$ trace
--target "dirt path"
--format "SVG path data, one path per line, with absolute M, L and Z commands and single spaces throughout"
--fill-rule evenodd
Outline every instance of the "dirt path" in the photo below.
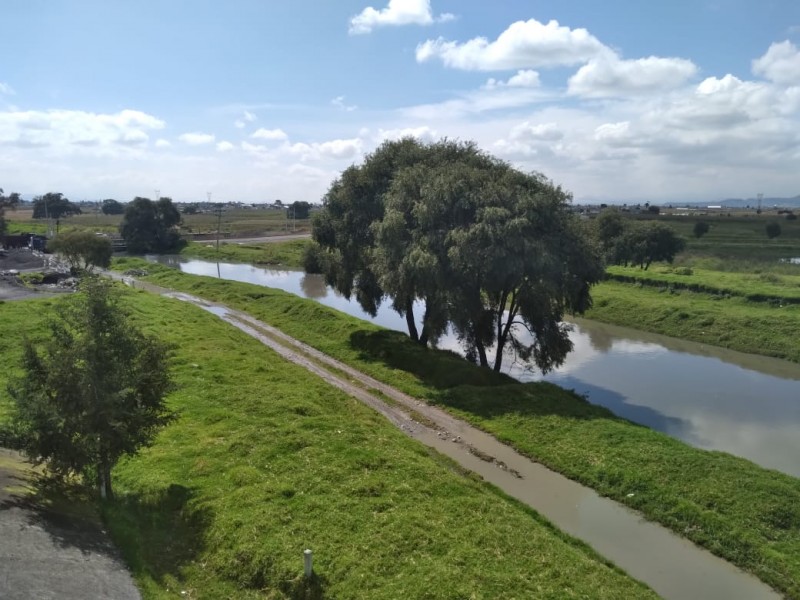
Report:
M 34 498 L 29 487 L 30 467 L 17 453 L 0 448 L 0 597 L 4 600 L 108 600 L 139 600 L 140 595 L 118 554 L 98 522 L 84 517 L 78 517 L 43 507 Z
M 634 577 L 644 582 L 665 598 L 714 600 L 777 598 L 781 597 L 759 580 L 657 524 L 645 521 L 640 515 L 533 461 L 489 435 L 437 408 L 428 405 L 374 379 L 243 313 L 184 293 L 172 292 L 139 282 L 127 281 L 130 284 L 198 305 L 267 345 L 287 359 L 303 367 L 378 411 L 409 436 L 439 451 L 542 514 L 562 530 L 582 540 Z

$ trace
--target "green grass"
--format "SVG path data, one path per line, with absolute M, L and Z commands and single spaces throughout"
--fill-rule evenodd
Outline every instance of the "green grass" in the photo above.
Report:
M 675 288 L 706 292 L 713 294 L 723 294 L 740 296 L 752 301 L 782 301 L 786 303 L 800 303 L 800 265 L 782 265 L 789 268 L 780 274 L 772 271 L 752 272 L 736 272 L 707 269 L 700 267 L 654 265 L 649 270 L 644 270 L 634 267 L 611 266 L 606 269 L 610 279 L 621 281 L 635 282 L 658 287 L 670 286 Z M 790 269 L 795 273 L 786 272 Z
M 291 294 L 259 286 L 182 274 L 153 264 L 149 281 L 224 303 L 273 324 L 289 334 L 389 384 L 451 410 L 546 465 L 642 512 L 646 517 L 659 522 L 751 572 L 791 597 L 800 598 L 800 480 L 726 454 L 695 449 L 670 437 L 621 419 L 569 392 L 545 383 L 522 384 L 472 365 L 450 353 L 423 349 L 399 332 L 388 331 Z M 758 344 L 759 329 L 787 329 L 784 339 L 795 344 L 765 349 L 797 355 L 796 337 L 790 338 L 787 331 L 797 331 L 799 306 L 753 314 L 751 305 L 741 307 L 741 325 Z M 598 286 L 598 306 L 612 301 L 602 293 L 618 283 Z M 664 298 L 668 295 L 642 289 L 639 293 Z M 719 327 L 719 337 L 731 327 Z M 628 311 L 639 306 L 634 298 Z M 686 312 L 696 304 L 687 301 Z M 617 315 L 626 311 L 611 307 Z M 624 292 L 613 297 L 624 300 Z M 687 320 L 676 313 L 674 319 Z
M 204 242 L 191 242 L 180 252 L 184 256 L 213 261 L 244 263 L 263 265 L 277 265 L 295 268 L 302 266 L 303 250 L 311 241 L 304 239 L 274 243 L 240 244 L 231 241 L 221 244 L 217 251 L 215 241 L 211 240 Z
M 450 461 L 412 441 L 371 410 L 274 354 L 260 343 L 195 306 L 138 292 L 127 293 L 136 321 L 176 346 L 173 367 L 178 387 L 168 400 L 181 417 L 158 436 L 155 446 L 121 462 L 113 472 L 119 501 L 102 506 L 105 520 L 147 598 L 231 598 L 640 598 L 656 596 L 606 563 L 585 546 L 568 538 L 531 511 L 463 473 Z M 4 363 L 17 364 L 22 336 L 42 337 L 42 324 L 52 300 L 0 304 L 0 335 Z M 303 549 L 314 549 L 316 577 L 309 583 L 301 579 Z M 0 372 L 0 406 L 7 407 L 6 370 Z
M 740 297 L 724 297 L 682 290 L 659 289 L 612 281 L 607 281 L 593 288 L 594 307 L 585 314 L 588 318 L 745 352 L 800 362 L 800 304 L 782 305 L 778 303 L 752 302 Z

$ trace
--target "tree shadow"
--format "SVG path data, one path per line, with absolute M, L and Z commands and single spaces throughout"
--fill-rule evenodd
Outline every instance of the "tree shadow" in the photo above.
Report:
M 142 494 L 127 494 L 102 505 L 102 514 L 113 536 L 132 571 L 137 574 L 145 574 L 162 584 L 167 577 L 183 580 L 182 568 L 195 560 L 204 549 L 205 532 L 211 520 L 209 511 L 192 502 L 195 493 L 192 489 L 174 483 L 159 491 Z
M 405 333 L 389 330 L 360 330 L 352 333 L 349 339 L 350 346 L 359 352 L 359 358 L 367 362 L 380 363 L 394 370 L 402 370 L 415 376 L 425 385 L 438 390 L 448 389 L 459 385 L 484 386 L 492 386 L 515 383 L 510 376 L 478 367 L 454 352 L 427 348 L 413 341 Z

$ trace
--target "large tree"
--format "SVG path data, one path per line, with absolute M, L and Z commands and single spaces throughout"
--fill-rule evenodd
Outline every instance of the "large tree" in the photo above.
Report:
M 540 175 L 522 173 L 477 149 L 474 144 L 447 141 L 424 145 L 414 139 L 385 143 L 359 167 L 350 167 L 329 191 L 321 217 L 315 220 L 315 237 L 327 254 L 320 262 L 330 279 L 362 291 L 364 280 L 371 284 L 367 298 L 375 307 L 386 294 L 397 311 L 405 315 L 411 337 L 425 343 L 441 334 L 451 322 L 456 328 L 469 354 L 485 366 L 500 370 L 505 349 L 511 347 L 524 359 L 533 359 L 543 371 L 561 362 L 571 347 L 562 318 L 565 312 L 580 312 L 590 304 L 589 287 L 603 274 L 596 251 L 585 241 L 567 210 L 569 196 Z M 415 301 L 424 302 L 423 329 L 418 334 L 412 309 Z M 491 366 L 488 351 L 494 345 L 497 353 Z M 520 336 L 522 328 L 530 331 L 531 337 Z
M 68 200 L 62 193 L 49 192 L 41 196 L 35 197 L 33 201 L 33 218 L 38 219 L 55 219 L 58 225 L 61 218 L 79 214 L 82 212 L 79 206 Z
M 308 219 L 310 214 L 311 204 L 305 201 L 296 201 L 287 207 L 287 214 L 288 218 L 297 219 Z
M 96 477 L 99 493 L 104 498 L 112 498 L 111 469 L 121 456 L 134 454 L 142 447 L 151 444 L 158 430 L 175 417 L 165 406 L 165 396 L 172 386 L 168 366 L 168 348 L 155 338 L 145 335 L 135 328 L 120 303 L 119 293 L 110 282 L 89 276 L 81 283 L 81 292 L 74 297 L 57 305 L 55 318 L 49 323 L 50 336 L 41 349 L 26 341 L 22 365 L 25 373 L 8 387 L 16 408 L 14 417 L 22 448 L 34 460 L 46 463 L 53 472 L 60 475 L 75 473 Z
M 14 210 L 20 201 L 20 195 L 15 192 L 6 196 L 2 188 L 0 188 L 0 237 L 6 233 L 7 225 L 5 218 L 5 210 L 8 209 Z
M 180 248 L 181 239 L 176 227 L 181 221 L 181 215 L 170 198 L 162 197 L 156 203 L 147 198 L 137 197 L 127 205 L 120 227 L 120 232 L 126 243 L 128 251 L 132 253 L 165 252 L 173 251 Z

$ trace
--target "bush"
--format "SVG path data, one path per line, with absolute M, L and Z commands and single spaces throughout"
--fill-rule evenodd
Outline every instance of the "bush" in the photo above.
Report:
M 774 221 L 770 222 L 766 225 L 766 234 L 769 239 L 773 239 L 777 237 L 781 234 L 781 228 L 779 223 Z

